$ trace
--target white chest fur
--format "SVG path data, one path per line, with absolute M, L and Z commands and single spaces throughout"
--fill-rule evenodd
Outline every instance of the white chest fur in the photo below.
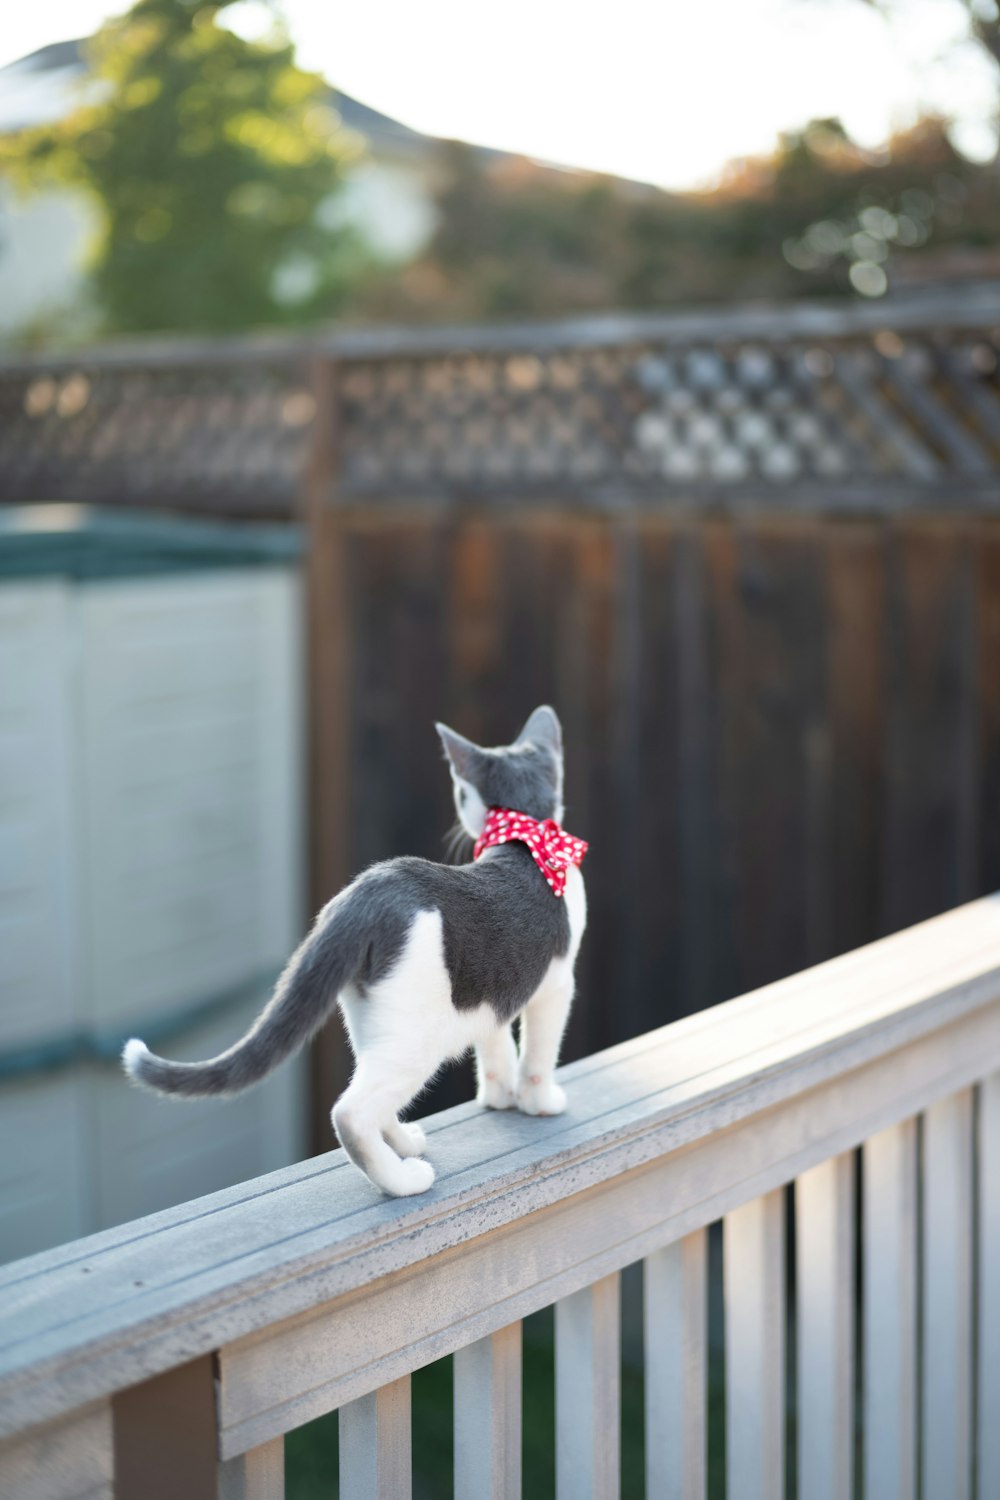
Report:
M 581 870 L 576 866 L 571 866 L 567 873 L 567 882 L 563 898 L 566 903 L 570 929 L 570 942 L 569 957 L 570 965 L 574 962 L 586 927 L 587 909 L 585 886 Z

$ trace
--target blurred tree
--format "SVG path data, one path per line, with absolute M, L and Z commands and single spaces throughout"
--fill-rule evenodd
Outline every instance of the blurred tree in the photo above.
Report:
M 968 16 L 971 36 L 990 57 L 999 70 L 1000 68 L 1000 11 L 995 0 L 961 0 Z
M 336 312 L 366 257 L 354 232 L 332 226 L 331 207 L 351 151 L 322 79 L 295 67 L 292 47 L 277 19 L 263 40 L 245 41 L 219 20 L 232 0 L 139 0 L 126 14 L 105 24 L 89 46 L 96 82 L 75 112 L 56 125 L 26 130 L 0 143 L 0 166 L 29 188 L 54 179 L 86 189 L 100 208 L 101 229 L 91 262 L 94 288 L 108 328 L 119 331 L 240 329 L 259 325 L 298 323 Z
M 840 147 L 830 159 L 833 174 L 807 173 L 808 190 L 799 197 L 799 211 L 810 214 L 806 226 L 783 240 L 783 253 L 790 266 L 809 277 L 814 289 L 851 287 L 867 296 L 879 296 L 889 289 L 892 270 L 913 269 L 912 253 L 928 246 L 943 254 L 958 247 L 988 246 L 1000 243 L 1000 213 L 990 173 L 964 159 L 950 143 L 947 120 L 930 116 L 891 138 L 884 150 L 873 156 L 856 148 L 842 134 Z M 790 142 L 793 172 L 811 148 L 808 140 Z M 826 128 L 831 122 L 815 122 Z
M 851 293 L 878 296 L 931 252 L 942 257 L 1000 246 L 1000 206 L 992 171 L 968 162 L 953 148 L 945 121 L 927 117 L 874 152 L 856 146 L 838 119 L 820 119 L 782 137 L 771 155 L 731 163 L 714 191 L 674 194 L 585 173 L 561 172 L 527 161 L 500 163 L 468 146 L 451 142 L 443 151 L 437 200 L 438 230 L 428 249 L 412 266 L 367 280 L 357 288 L 350 307 L 366 316 L 432 320 L 548 315 L 621 307 L 665 307 L 697 302 Z

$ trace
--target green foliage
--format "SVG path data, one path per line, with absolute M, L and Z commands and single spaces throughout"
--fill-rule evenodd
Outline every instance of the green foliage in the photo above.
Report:
M 523 1500 L 548 1500 L 555 1492 L 555 1358 L 553 1313 L 551 1307 L 524 1321 L 522 1419 L 523 1481 Z M 439 1360 L 416 1372 L 412 1380 L 413 1500 L 451 1500 L 453 1493 L 453 1366 L 450 1358 Z M 288 1435 L 285 1446 L 286 1500 L 337 1500 L 338 1438 L 336 1414 L 317 1420 Z M 626 1360 L 622 1369 L 621 1490 L 624 1500 L 643 1494 L 643 1401 L 641 1373 Z M 721 1454 L 710 1454 L 711 1500 L 722 1495 Z M 717 1418 L 720 1414 L 721 1386 L 713 1379 L 711 1400 Z
M 126 15 L 105 25 L 90 47 L 95 79 L 68 120 L 0 141 L 0 167 L 28 186 L 65 181 L 88 193 L 98 207 L 100 228 L 92 253 L 92 284 L 105 330 L 230 330 L 314 322 L 329 317 L 433 321 L 548 316 L 620 307 L 655 308 L 717 301 L 850 293 L 881 294 L 928 270 L 954 274 L 962 255 L 983 275 L 1000 268 L 1000 198 L 996 165 L 974 167 L 953 150 L 945 121 L 926 119 L 873 154 L 853 145 L 838 120 L 818 120 L 784 137 L 770 156 L 732 164 L 714 191 L 674 194 L 585 172 L 565 172 L 456 143 L 441 143 L 436 169 L 437 229 L 428 249 L 407 266 L 380 267 L 338 212 L 337 194 L 353 155 L 321 78 L 300 71 L 278 21 L 262 41 L 244 41 L 225 26 L 229 0 L 139 0 Z M 23 338 L 84 337 L 94 330 L 88 309 L 75 309 L 75 324 L 52 312 Z M 1000 23 L 979 17 L 976 39 L 1000 57 Z
M 126 14 L 105 24 L 90 46 L 95 79 L 79 107 L 61 123 L 24 132 L 0 145 L 0 166 L 29 186 L 54 180 L 76 185 L 93 197 L 100 211 L 101 231 L 93 249 L 92 282 L 108 328 L 115 330 L 235 330 L 259 325 L 299 323 L 336 312 L 366 256 L 353 233 L 328 227 L 336 193 L 351 152 L 322 80 L 295 67 L 290 43 L 277 22 L 263 41 L 244 41 L 218 21 L 231 0 L 139 0 Z

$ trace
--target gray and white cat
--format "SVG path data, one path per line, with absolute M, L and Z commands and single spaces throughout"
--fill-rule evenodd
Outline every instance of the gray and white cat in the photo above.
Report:
M 349 1158 L 388 1194 L 424 1193 L 435 1181 L 420 1125 L 400 1121 L 399 1115 L 446 1061 L 476 1050 L 479 1101 L 489 1107 L 550 1116 L 564 1111 L 565 1094 L 552 1078 L 574 991 L 573 969 L 586 921 L 585 889 L 578 865 L 569 866 L 564 897 L 555 899 L 526 844 L 513 841 L 486 849 L 474 863 L 454 867 L 405 856 L 372 866 L 326 905 L 279 979 L 273 996 L 249 1032 L 229 1050 L 206 1062 L 178 1063 L 155 1057 L 140 1040 L 128 1041 L 123 1054 L 124 1069 L 134 1081 L 155 1091 L 180 1096 L 226 1095 L 245 1089 L 261 1079 L 311 1038 L 339 1001 L 357 1061 L 352 1081 L 332 1111 L 333 1123 Z M 450 766 L 459 820 L 466 833 L 478 839 L 491 807 L 514 809 L 541 821 L 563 817 L 563 759 L 561 729 L 554 709 L 537 708 L 511 746 L 481 748 L 443 725 L 437 725 Z M 519 1054 L 510 1025 L 519 1016 Z

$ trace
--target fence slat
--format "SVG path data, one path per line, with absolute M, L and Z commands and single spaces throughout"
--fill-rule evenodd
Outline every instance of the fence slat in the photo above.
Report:
M 339 1420 L 340 1454 L 340 1500 L 411 1500 L 411 1430 L 410 1377 L 406 1375 L 341 1408 Z
M 556 1500 L 619 1500 L 620 1415 L 620 1322 L 619 1277 L 615 1273 L 556 1303 Z
M 285 1493 L 284 1474 L 284 1437 L 278 1437 L 220 1465 L 219 1474 L 219 1500 L 284 1500 Z
M 842 1154 L 805 1172 L 796 1182 L 796 1252 L 798 1392 L 798 1480 L 800 1492 L 811 1500 L 851 1500 L 854 1436 L 853 1417 L 854 1361 L 854 1155 Z
M 706 1335 L 707 1331 L 706 1230 L 699 1230 L 647 1257 L 644 1263 L 644 1346 L 645 1372 L 646 1494 L 659 1500 L 704 1500 L 706 1489 Z
M 865 1496 L 885 1500 L 914 1500 L 916 1477 L 916 1300 L 917 1178 L 916 1122 L 911 1119 L 872 1136 L 863 1147 L 864 1427 Z
M 454 1435 L 455 1495 L 463 1500 L 521 1500 L 521 1322 L 517 1322 L 456 1352 L 454 1356 Z
M 968 1089 L 931 1106 L 924 1115 L 923 1158 L 923 1401 L 922 1440 L 923 1500 L 966 1500 L 971 1492 L 972 1259 L 972 1092 Z
M 979 1246 L 978 1267 L 978 1444 L 977 1467 L 979 1496 L 1000 1495 L 1000 1295 L 1000 1130 L 1000 1073 L 995 1073 L 981 1084 L 979 1102 L 978 1217 Z
M 784 1492 L 784 1190 L 778 1189 L 727 1214 L 723 1220 L 726 1368 L 727 1500 L 774 1500 Z
M 834 366 L 839 383 L 851 398 L 875 432 L 893 446 L 903 472 L 927 481 L 941 474 L 941 465 L 923 439 L 906 424 L 898 419 L 880 393 L 867 368 L 865 350 L 847 348 L 834 354 Z
M 947 454 L 950 463 L 962 474 L 984 474 L 990 472 L 991 462 L 979 443 L 949 412 L 947 407 L 932 391 L 917 365 L 904 359 L 888 358 L 881 361 L 882 376 L 896 391 L 913 427 L 917 426 Z

